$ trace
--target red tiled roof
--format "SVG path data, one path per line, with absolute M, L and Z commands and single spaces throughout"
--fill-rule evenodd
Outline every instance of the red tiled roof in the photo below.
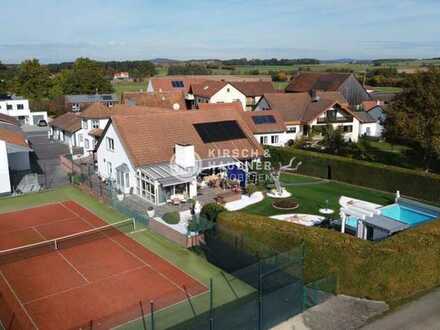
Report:
M 309 93 L 272 93 L 270 94 L 265 94 L 264 98 L 267 102 L 270 108 L 271 109 L 279 112 L 282 116 L 285 122 L 292 123 L 300 123 L 303 117 L 305 111 L 312 100 Z
M 384 102 L 379 100 L 372 100 L 370 101 L 363 101 L 362 104 L 363 110 L 368 112 L 374 108 L 378 107 L 382 107 L 384 106 Z
M 309 92 L 313 90 L 330 91 L 337 91 L 340 86 L 349 78 L 351 74 L 347 73 L 301 73 L 294 78 L 286 88 L 286 92 Z
M 168 76 L 166 77 L 158 77 L 150 79 L 150 83 L 151 82 L 155 92 L 172 92 L 178 91 L 182 92 L 186 94 L 189 90 L 191 85 L 195 84 L 199 84 L 207 80 L 204 78 L 200 78 L 188 76 Z M 183 87 L 176 87 L 171 83 L 174 81 L 180 81 L 183 83 Z
M 245 120 L 251 130 L 254 134 L 273 133 L 278 133 L 286 131 L 286 127 L 283 119 L 280 113 L 274 110 L 267 111 L 252 111 L 254 112 L 249 111 L 240 113 Z M 269 123 L 257 124 L 254 118 L 262 117 L 266 117 L 271 116 L 276 121 L 273 123 Z
M 29 147 L 25 136 L 22 132 L 18 131 L 10 130 L 6 128 L 0 127 L 0 140 L 2 140 L 6 142 L 7 143 L 25 147 Z
M 205 81 L 205 82 L 197 84 L 192 84 L 190 90 L 194 96 L 204 97 L 205 98 L 209 98 L 216 94 L 218 92 L 227 85 L 227 83 L 222 81 Z
M 108 107 L 105 105 L 99 102 L 92 104 L 85 109 L 85 110 L 80 113 L 81 118 L 92 119 L 103 119 L 110 118 L 112 114 L 112 108 Z
M 79 115 L 80 114 L 69 112 L 57 117 L 49 123 L 50 126 L 55 127 L 61 129 L 70 133 L 73 133 L 81 129 L 81 119 Z
M 186 110 L 185 94 L 181 91 L 173 91 L 171 92 L 154 92 L 150 93 L 142 92 L 127 92 L 123 93 L 122 99 L 121 103 L 126 104 L 132 104 L 138 106 L 143 106 L 165 108 L 175 110 L 178 105 L 180 110 Z
M 263 94 L 270 93 L 274 93 L 275 91 L 273 84 L 269 81 L 257 81 L 253 82 L 231 82 L 230 84 L 233 86 L 245 95 L 245 96 L 250 97 L 262 96 Z
M 112 116 L 112 122 L 121 139 L 134 166 L 139 167 L 155 163 L 168 162 L 174 154 L 174 148 L 176 144 L 192 144 L 200 157 L 204 159 L 223 156 L 223 152 L 228 151 L 231 155 L 236 149 L 243 157 L 256 154 L 262 155 L 263 151 L 239 113 L 235 111 L 187 111 L 185 112 L 165 112 L 139 116 Z M 243 131 L 246 137 L 227 141 L 204 143 L 193 125 L 199 123 L 209 123 L 223 121 L 236 121 Z
M 231 110 L 244 111 L 243 107 L 241 102 L 234 102 L 230 103 L 199 103 L 198 106 L 199 110 L 205 111 L 208 110 Z

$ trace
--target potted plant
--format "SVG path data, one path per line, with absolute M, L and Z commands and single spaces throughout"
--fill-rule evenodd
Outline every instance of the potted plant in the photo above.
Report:
M 119 201 L 123 201 L 124 197 L 124 193 L 119 189 L 117 191 L 117 198 Z
M 148 217 L 153 218 L 155 216 L 155 212 L 154 208 L 150 206 L 150 207 L 147 208 L 147 213 Z

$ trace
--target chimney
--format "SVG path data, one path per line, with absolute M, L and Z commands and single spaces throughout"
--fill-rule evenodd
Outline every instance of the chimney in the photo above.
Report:
M 188 144 L 176 144 L 175 147 L 175 163 L 185 169 L 188 168 L 194 168 L 196 164 L 195 150 L 194 145 Z

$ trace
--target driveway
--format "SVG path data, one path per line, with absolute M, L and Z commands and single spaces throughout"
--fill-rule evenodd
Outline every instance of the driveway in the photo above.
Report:
M 438 289 L 418 299 L 403 306 L 397 310 L 374 322 L 362 328 L 362 330 L 436 330 L 440 329 L 440 289 Z
M 39 173 L 39 181 L 40 185 L 46 188 L 55 188 L 69 183 L 67 175 L 62 169 L 60 165 L 59 156 L 69 152 L 67 145 L 54 141 L 50 141 L 48 137 L 48 128 L 35 127 L 31 126 L 24 126 L 22 128 L 31 144 L 34 151 L 32 155 L 31 160 L 33 171 Z

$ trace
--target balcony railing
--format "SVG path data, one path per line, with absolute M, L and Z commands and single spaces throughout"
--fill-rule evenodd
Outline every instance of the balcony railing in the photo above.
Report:
M 336 123 L 344 123 L 353 122 L 353 118 L 339 117 L 330 117 L 332 118 L 327 117 L 325 118 L 318 118 L 317 123 L 319 124 Z

